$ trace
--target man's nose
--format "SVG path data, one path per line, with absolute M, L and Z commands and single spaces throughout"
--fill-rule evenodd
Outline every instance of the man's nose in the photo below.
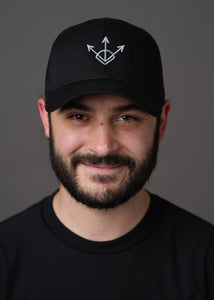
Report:
M 88 136 L 87 146 L 87 150 L 91 152 L 95 153 L 100 156 L 106 156 L 104 155 L 115 153 L 119 150 L 120 146 L 118 139 L 118 137 L 115 131 L 110 125 L 102 123 L 97 123 L 91 129 Z

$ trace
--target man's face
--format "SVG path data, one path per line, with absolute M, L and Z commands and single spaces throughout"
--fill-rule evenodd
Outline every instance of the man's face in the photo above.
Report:
M 159 138 L 159 130 L 156 118 L 141 110 L 131 102 L 119 96 L 107 94 L 95 94 L 81 97 L 65 106 L 51 113 L 50 122 L 50 152 L 52 165 L 57 177 L 73 198 L 89 207 L 101 209 L 106 209 L 113 208 L 125 202 L 142 189 L 148 179 L 156 163 Z

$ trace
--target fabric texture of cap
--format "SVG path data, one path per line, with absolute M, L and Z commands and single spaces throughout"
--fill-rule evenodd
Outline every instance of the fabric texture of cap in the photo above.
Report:
M 66 104 L 70 101 L 84 95 L 99 93 L 105 93 L 118 95 L 131 101 L 149 113 L 156 117 L 160 116 L 165 97 L 161 61 L 159 49 L 154 39 L 144 30 L 127 22 L 116 19 L 106 18 L 100 18 L 87 21 L 65 29 L 56 39 L 52 47 L 48 63 L 46 74 L 45 94 L 46 102 L 46 111 L 51 112 Z

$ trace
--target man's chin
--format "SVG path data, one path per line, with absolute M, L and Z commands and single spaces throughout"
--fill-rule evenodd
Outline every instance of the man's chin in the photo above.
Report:
M 84 204 L 86 207 L 96 209 L 102 210 L 113 209 L 117 207 L 123 203 L 119 201 L 118 202 L 119 197 L 112 197 L 112 191 L 114 195 L 114 191 L 107 189 L 105 191 L 97 190 L 91 191 L 90 193 L 82 191 L 81 193 L 78 193 L 78 197 L 75 197 L 75 200 L 80 203 Z M 123 204 L 125 202 L 124 200 Z
M 115 194 L 119 190 L 118 185 L 117 183 L 113 183 L 112 184 L 111 179 L 105 177 L 105 178 L 100 179 L 100 178 L 96 180 L 90 181 L 87 183 L 83 185 L 84 184 L 78 184 L 78 186 L 77 190 L 82 193 L 86 195 L 89 195 L 90 198 L 105 199 L 107 196 L 107 194 Z M 103 182 L 99 181 L 102 180 Z

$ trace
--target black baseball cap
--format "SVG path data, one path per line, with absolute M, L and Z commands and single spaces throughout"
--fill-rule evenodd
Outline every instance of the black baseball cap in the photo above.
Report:
M 160 116 L 165 97 L 160 53 L 157 44 L 151 35 L 144 30 L 136 26 L 121 20 L 109 18 L 99 18 L 90 20 L 65 29 L 55 40 L 52 47 L 48 63 L 46 74 L 45 94 L 46 102 L 46 111 L 51 112 L 66 104 L 70 101 L 84 95 L 90 94 L 103 93 L 118 95 L 131 101 L 149 113 L 156 117 Z

